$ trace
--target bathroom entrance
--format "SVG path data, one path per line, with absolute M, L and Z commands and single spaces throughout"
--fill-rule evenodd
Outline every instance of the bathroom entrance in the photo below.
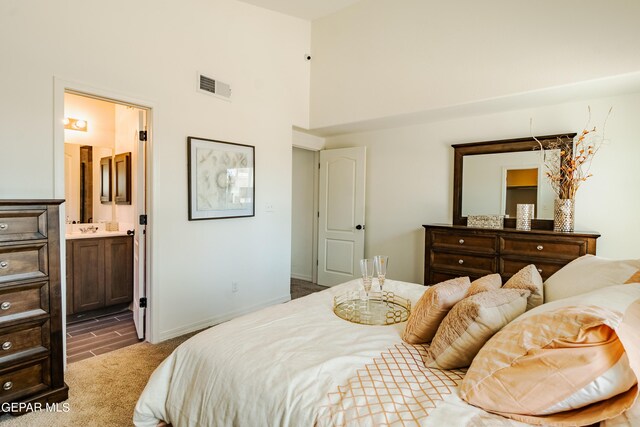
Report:
M 146 207 L 146 148 L 149 110 L 143 107 L 74 91 L 64 90 L 64 161 L 66 264 L 67 361 L 71 363 L 139 342 L 144 338 L 145 279 Z

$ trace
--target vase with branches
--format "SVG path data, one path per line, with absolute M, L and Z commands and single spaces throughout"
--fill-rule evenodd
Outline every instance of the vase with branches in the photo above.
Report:
M 611 108 L 607 114 L 602 127 L 602 131 L 598 131 L 596 127 L 591 125 L 591 110 L 589 106 L 588 110 L 589 114 L 588 120 L 582 131 L 573 138 L 560 138 L 547 144 L 547 149 L 543 148 L 542 143 L 534 137 L 540 146 L 546 171 L 546 176 L 557 197 L 554 206 L 554 231 L 572 232 L 574 228 L 575 197 L 578 190 L 585 181 L 593 176 L 591 169 L 593 159 L 605 141 L 604 132 Z

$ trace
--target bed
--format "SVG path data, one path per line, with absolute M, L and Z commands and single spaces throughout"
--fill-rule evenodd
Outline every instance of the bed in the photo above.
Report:
M 191 338 L 177 348 L 153 373 L 135 408 L 134 425 L 154 427 L 166 423 L 175 426 L 253 426 L 262 425 L 285 426 L 384 425 L 521 426 L 530 424 L 487 412 L 467 403 L 460 396 L 459 389 L 467 369 L 439 369 L 426 367 L 429 345 L 409 345 L 401 339 L 405 323 L 381 326 L 360 325 L 343 320 L 332 312 L 334 296 L 360 288 L 360 283 L 356 280 L 283 304 L 267 308 L 208 329 Z M 387 279 L 385 288 L 412 301 L 414 306 L 425 292 L 425 286 Z M 611 297 L 614 302 L 622 304 L 640 298 L 640 284 L 626 284 L 619 296 Z M 633 416 L 639 411 L 636 405 L 621 415 L 602 423 L 605 427 L 631 426 Z M 586 301 L 593 305 L 603 299 L 596 295 Z

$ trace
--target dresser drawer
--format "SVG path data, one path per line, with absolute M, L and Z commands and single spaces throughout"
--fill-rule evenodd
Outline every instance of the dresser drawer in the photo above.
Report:
M 47 218 L 45 209 L 27 209 L 23 210 L 0 210 L 0 242 L 8 241 L 43 239 L 47 239 Z
M 49 381 L 49 377 L 47 373 L 49 369 L 49 363 L 46 359 L 27 365 L 24 364 L 16 368 L 3 370 L 0 374 L 0 403 L 16 400 L 24 396 L 31 395 L 47 389 Z
M 431 258 L 431 265 L 436 269 L 440 268 L 449 270 L 460 271 L 459 276 L 466 276 L 468 272 L 479 274 L 490 274 L 495 271 L 497 266 L 495 257 L 488 256 L 472 255 L 464 253 L 452 253 L 436 251 L 432 251 Z
M 466 272 L 465 273 L 459 272 L 450 272 L 432 271 L 430 279 L 425 283 L 428 285 L 434 285 L 448 280 L 457 278 L 462 277 L 469 277 L 470 281 L 476 280 L 483 275 L 481 274 L 470 274 Z
M 564 238 L 561 240 L 538 238 L 531 238 L 502 236 L 500 239 L 500 249 L 501 255 L 508 255 L 515 254 L 536 257 L 560 259 L 572 260 L 586 254 L 587 246 L 585 240 L 581 239 L 576 239 Z
M 496 253 L 497 249 L 497 240 L 495 235 L 477 235 L 465 233 L 438 231 L 431 231 L 431 243 L 434 248 L 455 248 L 460 250 L 481 252 L 491 254 Z
M 37 323 L 23 324 L 0 332 L 0 363 L 10 362 L 22 356 L 32 356 L 39 353 L 47 353 L 49 346 L 49 322 L 45 320 Z
M 15 286 L 0 288 L 0 326 L 8 321 L 46 314 L 49 310 L 48 281 L 41 281 Z
M 502 258 L 500 262 L 500 268 L 499 272 L 505 281 L 527 265 L 533 264 L 535 265 L 543 280 L 545 280 L 564 266 L 564 263 L 555 263 L 542 260 L 538 261 L 526 261 Z
M 31 278 L 44 277 L 48 275 L 47 243 L 35 243 L 24 245 L 8 245 L 0 246 L 0 283 Z

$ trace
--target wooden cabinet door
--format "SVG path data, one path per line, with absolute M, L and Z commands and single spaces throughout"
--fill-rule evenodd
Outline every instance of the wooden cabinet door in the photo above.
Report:
M 133 297 L 133 249 L 132 238 L 129 236 L 124 237 L 104 238 L 105 246 L 105 303 L 107 306 L 116 304 L 132 302 Z
M 73 291 L 74 313 L 105 307 L 105 285 L 104 274 L 105 250 L 104 239 L 89 239 L 78 239 L 73 242 Z
M 74 308 L 73 277 L 74 273 L 73 266 L 73 240 L 66 240 L 66 290 L 65 288 L 66 295 L 66 315 L 71 315 L 75 313 Z

